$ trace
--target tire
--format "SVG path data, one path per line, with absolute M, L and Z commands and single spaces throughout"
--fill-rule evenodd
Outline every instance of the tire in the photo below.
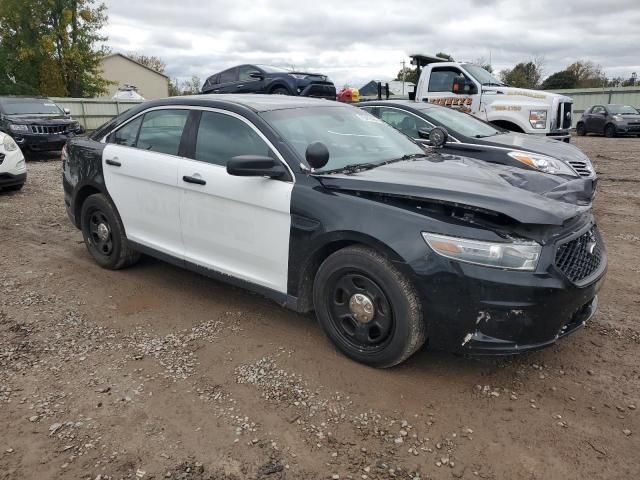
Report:
M 125 235 L 125 231 L 118 213 L 110 201 L 102 194 L 93 194 L 86 199 L 81 208 L 81 227 L 86 247 L 97 263 L 103 268 L 113 270 L 121 269 L 134 264 L 139 260 L 140 254 L 132 249 Z
M 604 132 L 606 138 L 612 138 L 616 136 L 616 129 L 614 125 L 610 124 L 606 125 Z
M 322 263 L 315 277 L 313 291 L 314 306 L 319 322 L 325 333 L 341 352 L 353 360 L 378 368 L 388 368 L 403 362 L 419 349 L 426 341 L 426 328 L 422 313 L 422 306 L 414 286 L 386 257 L 368 247 L 352 246 L 335 252 Z
M 586 128 L 584 124 L 585 123 L 578 123 L 576 127 L 576 132 L 578 136 L 585 136 L 587 132 L 586 133 Z
M 3 188 L 7 191 L 17 191 L 15 192 L 22 190 L 23 186 L 24 188 L 24 183 L 16 185 L 5 187 Z
M 274 95 L 290 95 L 290 93 L 287 88 L 281 87 L 275 87 L 270 93 Z

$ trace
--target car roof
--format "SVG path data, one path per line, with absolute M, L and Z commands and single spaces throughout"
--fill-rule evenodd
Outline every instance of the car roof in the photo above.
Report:
M 145 108 L 156 106 L 175 105 L 189 105 L 219 107 L 225 104 L 245 107 L 257 112 L 262 112 L 287 109 L 315 107 L 347 107 L 347 105 L 337 102 L 328 100 L 304 97 L 281 95 L 253 94 L 200 94 L 202 95 L 181 96 L 171 97 L 164 99 L 151 101 L 144 104 Z

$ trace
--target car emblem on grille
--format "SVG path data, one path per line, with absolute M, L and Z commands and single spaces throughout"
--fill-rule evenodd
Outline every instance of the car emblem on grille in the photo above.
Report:
M 570 120 L 571 118 L 571 112 L 567 112 L 565 116 L 567 120 Z

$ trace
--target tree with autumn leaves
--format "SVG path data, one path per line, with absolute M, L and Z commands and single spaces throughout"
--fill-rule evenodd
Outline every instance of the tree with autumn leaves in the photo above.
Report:
M 81 97 L 93 97 L 105 92 L 109 82 L 101 77 L 101 59 L 107 52 L 105 47 L 101 46 L 105 39 L 100 32 L 107 19 L 105 5 L 94 0 L 1 0 L 0 5 L 0 94 L 16 94 Z

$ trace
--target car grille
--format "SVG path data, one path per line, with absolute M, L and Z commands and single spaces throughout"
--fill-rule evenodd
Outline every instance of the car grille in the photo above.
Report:
M 573 168 L 580 176 L 587 177 L 591 175 L 592 171 L 587 162 L 579 161 L 570 161 L 568 162 Z
M 68 125 L 56 125 L 52 126 L 48 125 L 31 125 L 31 129 L 32 133 L 37 134 L 57 134 L 66 132 Z
M 603 253 L 601 245 L 602 241 L 597 229 L 594 227 L 580 236 L 559 246 L 556 252 L 555 261 L 556 266 L 573 282 L 580 282 L 586 279 L 595 273 L 599 268 L 602 261 Z
M 566 129 L 571 127 L 572 121 L 572 102 L 561 102 L 558 106 L 556 121 L 557 129 Z

